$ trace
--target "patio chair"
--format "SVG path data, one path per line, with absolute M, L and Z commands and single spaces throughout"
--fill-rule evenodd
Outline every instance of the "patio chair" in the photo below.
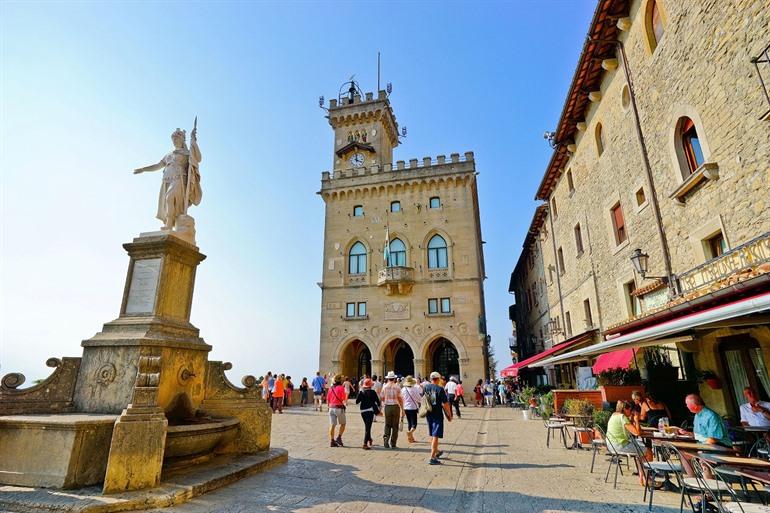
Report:
M 695 513 L 694 504 L 692 498 L 692 492 L 700 494 L 701 507 L 701 511 L 705 513 L 706 494 L 709 494 L 717 498 L 719 508 L 719 494 L 727 492 L 730 487 L 724 481 L 706 477 L 704 471 L 705 463 L 694 457 L 689 460 L 691 468 L 693 469 L 694 477 L 685 476 L 683 472 L 679 476 L 679 481 L 681 486 L 680 505 L 680 513 L 682 513 L 686 494 L 691 510 Z M 672 455 L 673 453 L 679 461 L 684 463 L 684 458 L 679 450 L 670 443 L 666 443 L 666 446 Z M 712 470 L 707 465 L 705 469 Z
M 560 435 L 563 442 L 565 448 L 567 448 L 567 426 L 573 426 L 573 424 L 569 422 L 560 421 L 547 419 L 543 417 L 543 421 L 545 426 L 547 430 L 547 447 L 550 447 L 550 440 L 553 433 L 558 431 Z
M 632 438 L 632 443 L 637 452 L 636 457 L 642 471 L 644 480 L 644 488 L 643 501 L 647 502 L 647 495 L 649 491 L 648 511 L 652 511 L 653 499 L 655 488 L 655 479 L 659 477 L 669 481 L 671 476 L 674 476 L 681 487 L 680 477 L 683 470 L 681 463 L 672 461 L 672 455 L 667 446 L 662 444 L 659 448 L 658 453 L 661 457 L 661 461 L 647 461 L 644 446 L 636 438 Z
M 770 454 L 767 441 L 764 437 L 759 437 L 750 449 L 748 453 L 748 457 L 755 457 L 763 459 L 768 459 L 768 455 Z
M 599 432 L 601 438 L 593 438 L 591 443 L 592 455 L 592 461 L 591 466 L 590 473 L 593 473 L 595 462 L 596 455 L 602 448 L 606 448 L 605 435 L 604 431 L 600 426 L 596 425 L 595 430 Z
M 618 472 L 622 477 L 623 473 L 621 466 L 621 458 L 625 457 L 627 467 L 630 471 L 630 458 L 632 457 L 636 458 L 636 452 L 628 452 L 616 447 L 606 435 L 606 434 L 602 432 L 606 445 L 608 451 L 611 457 L 605 478 L 605 483 L 608 482 L 610 471 L 615 463 L 615 471 L 613 488 L 617 488 L 617 482 Z
M 722 477 L 724 473 L 719 467 L 713 467 L 703 460 L 697 463 L 702 475 L 702 469 L 707 469 L 711 471 L 715 477 L 714 482 L 718 483 L 716 490 L 711 490 L 711 480 L 704 480 L 704 485 L 715 500 L 720 511 L 727 513 L 770 513 L 770 507 L 761 504 L 743 501 L 737 494 L 735 490 L 728 481 L 724 481 Z M 731 500 L 730 502 L 723 501 L 723 493 L 726 491 Z

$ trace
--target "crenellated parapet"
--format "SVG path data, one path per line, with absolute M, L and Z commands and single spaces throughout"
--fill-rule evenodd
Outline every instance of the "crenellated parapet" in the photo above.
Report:
M 47 366 L 54 369 L 53 373 L 46 379 L 31 387 L 22 389 L 18 388 L 27 380 L 22 373 L 10 373 L 4 376 L 0 385 L 0 415 L 20 414 L 67 413 L 74 410 L 73 398 L 78 372 L 80 368 L 81 358 L 49 358 L 46 362 Z
M 353 98 L 343 97 L 339 101 L 334 99 L 329 101 L 328 116 L 330 125 L 335 129 L 378 121 L 382 122 L 391 144 L 395 148 L 399 143 L 398 124 L 385 91 L 380 90 L 376 98 L 373 93 L 367 91 L 363 99 L 357 93 Z
M 448 181 L 458 179 L 462 181 L 469 180 L 476 172 L 475 167 L 474 152 L 468 151 L 462 156 L 458 153 L 452 153 L 448 159 L 445 155 L 440 155 L 435 158 L 427 157 L 420 159 L 412 159 L 408 161 L 398 160 L 395 164 L 373 165 L 359 168 L 339 169 L 323 172 L 321 179 L 322 184 L 320 193 L 325 199 L 333 194 L 348 190 L 369 191 L 397 184 L 417 184 L 440 180 Z

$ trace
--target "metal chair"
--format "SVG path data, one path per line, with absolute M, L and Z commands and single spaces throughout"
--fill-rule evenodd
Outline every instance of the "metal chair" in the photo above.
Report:
M 705 513 L 706 509 L 706 494 L 710 494 L 717 497 L 719 507 L 719 494 L 728 491 L 729 486 L 722 481 L 712 478 L 706 478 L 703 469 L 704 463 L 700 461 L 697 457 L 693 457 L 688 460 L 695 477 L 687 477 L 683 473 L 679 475 L 679 481 L 681 485 L 680 506 L 680 513 L 682 513 L 686 494 L 693 513 L 695 513 L 694 503 L 692 499 L 691 492 L 695 492 L 701 494 L 701 512 Z M 677 448 L 669 443 L 665 443 L 671 453 L 676 455 L 677 459 L 682 463 L 683 469 L 685 459 Z M 705 468 L 710 470 L 710 466 Z
M 605 434 L 604 438 L 609 454 L 612 456 L 610 460 L 605 478 L 605 483 L 607 483 L 609 478 L 609 473 L 614 463 L 615 467 L 614 483 L 613 487 L 617 489 L 617 483 L 618 471 L 622 476 L 623 474 L 620 461 L 622 457 L 627 457 L 626 463 L 628 468 L 630 469 L 630 457 L 636 457 L 636 452 L 627 452 L 615 446 Z
M 592 455 L 592 461 L 591 466 L 590 473 L 593 473 L 595 462 L 596 455 L 602 448 L 606 449 L 605 434 L 604 430 L 599 426 L 595 425 L 594 429 L 599 432 L 601 438 L 593 438 L 591 443 Z
M 567 422 L 548 419 L 543 417 L 543 421 L 545 426 L 547 430 L 547 447 L 550 447 L 550 440 L 553 432 L 558 431 L 562 439 L 564 447 L 567 448 L 567 426 L 573 426 L 574 424 Z
M 637 453 L 636 457 L 643 475 L 644 481 L 644 488 L 643 501 L 647 502 L 647 494 L 649 491 L 649 498 L 648 511 L 652 511 L 653 499 L 655 488 L 655 478 L 662 477 L 666 481 L 670 481 L 670 476 L 674 475 L 681 488 L 680 478 L 683 469 L 681 463 L 672 462 L 671 453 L 666 445 L 659 446 L 658 454 L 662 457 L 660 461 L 648 461 L 645 454 L 644 447 L 636 438 L 632 438 L 632 443 Z

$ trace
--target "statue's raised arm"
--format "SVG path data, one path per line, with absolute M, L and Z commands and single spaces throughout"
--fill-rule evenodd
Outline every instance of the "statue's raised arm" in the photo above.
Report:
M 178 129 L 171 134 L 174 149 L 163 157 L 157 164 L 135 169 L 133 174 L 163 170 L 163 178 L 159 194 L 158 205 L 156 217 L 164 222 L 163 230 L 172 230 L 183 231 L 194 234 L 194 221 L 187 214 L 188 205 L 198 205 L 202 197 L 200 182 L 199 164 L 201 160 L 201 154 L 197 139 L 197 119 L 191 134 L 191 149 L 186 148 L 186 131 Z

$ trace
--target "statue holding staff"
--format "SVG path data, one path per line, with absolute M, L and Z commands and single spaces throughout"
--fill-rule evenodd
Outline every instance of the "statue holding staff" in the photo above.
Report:
M 172 133 L 171 138 L 175 149 L 164 156 L 158 163 L 133 170 L 134 174 L 156 171 L 163 169 L 163 178 L 160 189 L 156 217 L 164 223 L 163 230 L 179 229 L 183 221 L 192 222 L 187 213 L 188 205 L 198 205 L 202 197 L 200 183 L 199 164 L 201 160 L 201 153 L 197 143 L 197 116 L 191 134 L 189 150 L 186 144 L 186 132 L 178 128 Z

